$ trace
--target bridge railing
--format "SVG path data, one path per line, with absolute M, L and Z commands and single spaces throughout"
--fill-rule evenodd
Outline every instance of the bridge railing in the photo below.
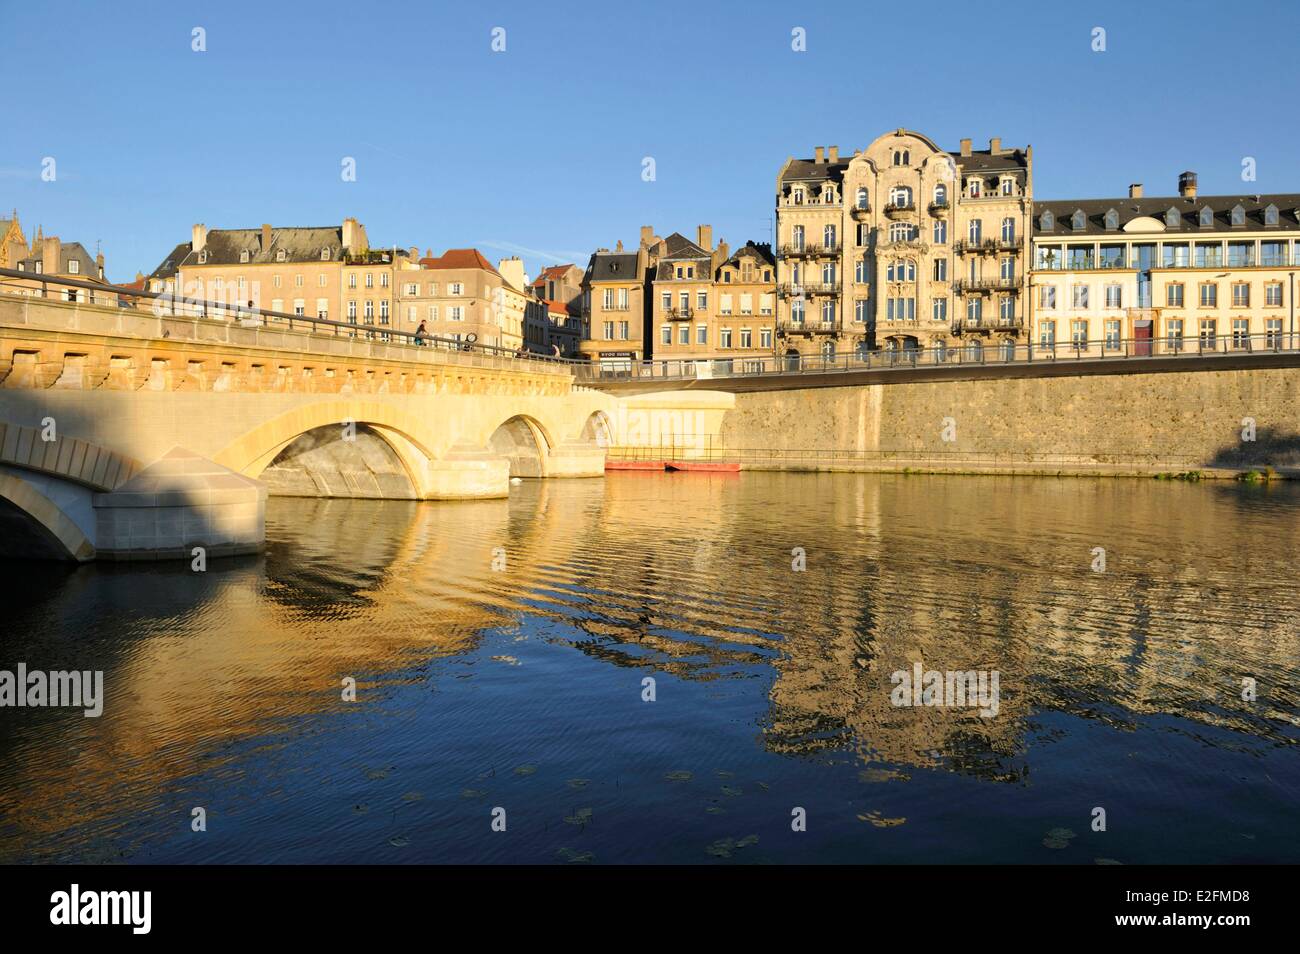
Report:
M 388 325 L 337 321 L 312 315 L 274 311 L 261 308 L 109 284 L 102 282 L 0 268 L 0 292 L 27 297 L 112 309 L 124 314 L 150 314 L 155 318 L 176 321 L 217 322 L 231 326 L 356 339 L 413 348 L 434 349 L 478 357 L 471 363 L 496 367 L 518 367 L 522 363 L 568 372 L 587 363 L 477 342 L 471 332 L 467 340 L 401 330 Z
M 1023 365 L 1050 362 L 1101 362 L 1159 358 L 1173 361 L 1188 357 L 1268 355 L 1300 352 L 1300 336 L 1272 332 L 1260 334 L 1195 335 L 1179 338 L 1108 338 L 1062 342 L 965 344 L 959 347 L 903 349 L 815 355 L 747 355 L 734 358 L 623 360 L 602 364 L 581 362 L 574 371 L 578 380 L 631 381 L 647 379 L 673 381 L 817 374 L 871 370 L 957 369 L 970 367 Z

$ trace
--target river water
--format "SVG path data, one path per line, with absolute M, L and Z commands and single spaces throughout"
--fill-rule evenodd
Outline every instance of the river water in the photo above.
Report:
M 0 709 L 0 861 L 717 863 L 834 862 L 1300 862 L 1300 599 L 1300 486 L 952 476 L 631 474 L 515 485 L 508 501 L 428 503 L 272 498 L 266 554 L 207 566 L 6 564 L 1 669 L 103 669 L 106 699 L 100 719 L 69 709 Z M 996 715 L 975 706 L 895 705 L 893 674 L 917 667 L 998 674 Z M 345 679 L 357 680 L 356 702 L 343 700 Z

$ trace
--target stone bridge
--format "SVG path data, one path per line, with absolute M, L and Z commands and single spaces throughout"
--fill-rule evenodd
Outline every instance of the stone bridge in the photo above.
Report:
M 157 315 L 149 310 L 0 295 L 0 554 L 113 559 L 189 558 L 198 545 L 207 556 L 252 551 L 262 546 L 266 495 L 343 496 L 438 500 L 506 496 L 513 480 L 600 477 L 609 444 L 626 441 L 627 400 L 577 385 L 565 364 L 391 342 L 345 332 L 320 334 L 275 323 L 248 326 L 225 320 Z M 638 413 L 655 413 L 652 399 Z

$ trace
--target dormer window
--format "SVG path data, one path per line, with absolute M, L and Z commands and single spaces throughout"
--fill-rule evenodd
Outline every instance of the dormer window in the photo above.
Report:
M 1003 177 L 1001 180 L 1001 194 L 1004 195 L 1009 196 L 1013 194 L 1014 186 L 1014 180 L 1010 177 Z
M 331 253 L 329 247 L 322 247 L 320 257 L 322 261 L 329 261 L 331 257 Z
M 1116 230 L 1119 226 L 1119 217 L 1117 211 L 1113 209 L 1109 209 L 1105 214 L 1104 221 L 1104 226 L 1106 230 Z
M 1176 228 L 1180 226 L 1181 222 L 1181 215 L 1178 209 L 1172 207 L 1165 213 L 1165 223 L 1167 228 Z
M 982 183 L 980 179 L 976 178 L 968 179 L 968 195 L 972 198 L 980 198 L 982 191 Z
M 250 254 L 248 250 L 241 250 L 240 255 L 240 263 L 248 263 L 250 260 Z
M 1232 226 L 1245 226 L 1245 211 L 1242 205 L 1238 204 L 1231 209 L 1230 216 L 1230 222 Z
M 1199 227 L 1206 228 L 1213 226 L 1213 212 L 1208 206 L 1201 209 L 1199 213 Z
M 1279 219 L 1279 211 L 1276 205 L 1270 204 L 1264 209 L 1264 223 L 1268 226 L 1274 226 L 1278 225 Z
M 1040 217 L 1040 228 L 1044 231 L 1049 231 L 1053 230 L 1055 221 L 1053 213 L 1049 210 L 1045 210 Z
M 1072 214 L 1071 221 L 1072 229 L 1076 231 L 1083 231 L 1086 226 L 1086 217 L 1082 210 L 1077 210 Z
M 792 204 L 799 205 L 803 204 L 804 198 L 804 192 L 802 188 L 792 190 L 791 200 Z
M 208 254 L 206 249 L 200 251 L 198 256 L 198 260 L 199 264 L 205 264 L 208 259 Z
M 281 248 L 277 250 L 276 255 L 276 262 L 282 262 L 286 261 L 287 257 L 285 250 Z
M 824 204 L 834 204 L 836 200 L 836 195 L 833 187 L 828 187 L 823 190 L 822 196 Z

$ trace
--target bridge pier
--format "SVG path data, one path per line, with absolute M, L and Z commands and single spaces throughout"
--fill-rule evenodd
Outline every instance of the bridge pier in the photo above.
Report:
M 466 444 L 457 444 L 440 458 L 426 461 L 424 465 L 422 486 L 418 488 L 421 499 L 446 500 L 507 497 L 509 493 L 510 461 L 486 449 L 479 449 Z
M 206 558 L 258 552 L 264 547 L 266 485 L 239 474 L 193 452 L 176 447 L 113 490 L 93 495 L 96 520 L 95 556 L 100 559 L 129 560 L 192 559 L 194 547 L 202 547 Z

